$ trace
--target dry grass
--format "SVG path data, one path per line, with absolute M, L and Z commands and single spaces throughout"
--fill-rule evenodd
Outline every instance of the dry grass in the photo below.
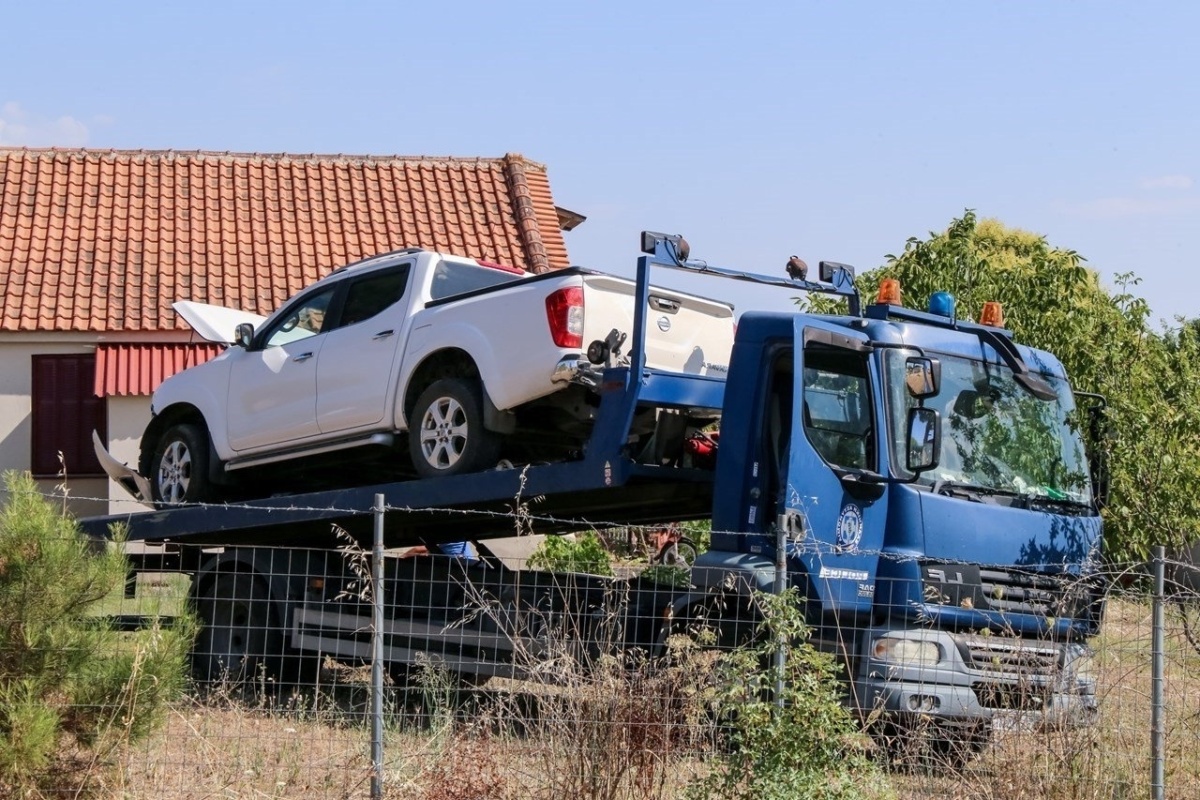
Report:
M 278 712 L 257 712 L 234 707 L 210 707 L 195 705 L 176 709 L 167 725 L 151 746 L 128 754 L 120 788 L 123 797 L 171 800 L 197 800 L 201 798 L 282 798 L 319 797 L 337 798 L 362 796 L 369 783 L 369 740 L 364 731 Z
M 673 752 L 664 737 L 679 733 L 663 718 L 635 717 L 639 698 L 611 687 L 609 692 L 597 685 L 583 701 L 565 701 L 563 694 L 533 700 L 527 689 L 511 685 L 470 694 L 468 703 L 456 696 L 454 708 L 437 701 L 414 714 L 412 697 L 404 716 L 394 707 L 384 744 L 386 797 L 449 800 L 514 800 L 518 798 L 676 798 L 696 768 L 685 751 Z M 223 700 L 212 703 L 191 702 L 176 707 L 164 729 L 144 746 L 127 752 L 119 775 L 97 796 L 173 800 L 288 798 L 367 798 L 371 779 L 369 728 L 363 716 L 342 706 L 325 710 L 304 708 L 305 700 L 292 707 L 254 709 Z M 640 742 L 630 739 L 640 735 L 653 740 Z
M 913 776 L 896 776 L 900 796 L 924 799 L 934 793 L 943 798 L 992 798 L 1008 800 L 1051 798 L 1055 800 L 1116 800 L 1149 797 L 1151 766 L 1151 604 L 1140 599 L 1110 599 L 1103 633 L 1092 643 L 1097 656 L 1100 715 L 1094 725 L 1085 728 L 997 733 L 980 757 L 957 770 L 944 769 Z M 1165 770 L 1167 798 L 1200 798 L 1200 656 L 1186 639 L 1168 611 L 1165 645 Z
M 682 798 L 682 789 L 712 753 L 711 723 L 697 718 L 682 727 L 666 706 L 682 702 L 671 687 L 685 686 L 683 675 L 671 675 L 669 685 L 617 677 L 615 671 L 602 680 L 569 684 L 565 691 L 502 682 L 462 696 L 443 683 L 393 703 L 384 750 L 387 798 L 511 800 L 517 798 Z M 326 695 L 253 708 L 223 699 L 177 705 L 164 729 L 145 744 L 127 753 L 119 774 L 100 796 L 176 800 L 263 798 L 358 798 L 370 795 L 370 747 L 362 686 L 330 686 Z M 1093 643 L 1098 655 L 1100 716 L 1093 726 L 1083 729 L 999 733 L 978 758 L 961 767 L 932 768 L 919 773 L 893 772 L 891 778 L 898 797 L 1109 800 L 1150 796 L 1150 604 L 1117 598 L 1110 601 L 1104 633 Z M 1200 658 L 1168 616 L 1166 696 L 1167 798 L 1200 798 Z

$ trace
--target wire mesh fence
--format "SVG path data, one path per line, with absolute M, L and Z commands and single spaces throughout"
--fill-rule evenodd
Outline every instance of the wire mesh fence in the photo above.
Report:
M 340 548 L 131 546 L 131 580 L 92 611 L 133 640 L 173 620 L 196 619 L 187 688 L 152 735 L 114 751 L 99 796 L 139 798 L 266 797 L 590 798 L 732 796 L 755 783 L 754 770 L 797 768 L 811 787 L 826 782 L 832 796 L 863 797 L 1200 797 L 1200 573 L 1186 561 L 1164 557 L 1158 583 L 1154 564 L 1053 563 L 1004 568 L 928 561 L 894 553 L 858 553 L 879 563 L 867 577 L 839 566 L 842 552 L 789 544 L 786 605 L 775 601 L 774 555 L 747 541 L 736 555 L 700 551 L 694 565 L 656 531 L 601 527 L 599 536 L 569 551 L 513 554 L 494 542 L 383 551 L 345 537 Z M 514 530 L 529 530 L 528 515 L 503 521 Z

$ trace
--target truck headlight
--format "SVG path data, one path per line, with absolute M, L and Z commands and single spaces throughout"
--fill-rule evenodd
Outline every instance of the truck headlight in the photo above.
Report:
M 942 658 L 941 650 L 937 642 L 890 637 L 884 637 L 875 640 L 872 649 L 874 658 L 894 663 L 912 666 L 933 666 L 939 663 Z

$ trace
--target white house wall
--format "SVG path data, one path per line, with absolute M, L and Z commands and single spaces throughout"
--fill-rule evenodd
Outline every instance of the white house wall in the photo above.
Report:
M 118 460 L 136 469 L 138 464 L 141 436 L 150 420 L 150 398 L 146 396 L 128 396 L 114 397 L 110 396 L 107 400 L 108 440 L 109 452 Z M 133 513 L 149 510 L 147 506 L 133 500 L 123 488 L 110 479 L 107 483 L 107 495 L 110 499 L 108 513 L 115 514 Z
M 31 465 L 32 421 L 32 355 L 85 354 L 95 350 L 95 336 L 61 334 L 32 338 L 5 338 L 0 341 L 0 471 L 14 470 L 28 471 Z M 108 513 L 108 481 L 104 478 L 72 478 L 67 464 L 68 476 L 65 484 L 69 510 L 78 517 Z M 36 479 L 44 495 L 61 498 L 63 479 L 50 477 Z
M 93 333 L 0 333 L 0 472 L 8 470 L 29 471 L 32 458 L 32 355 L 83 354 L 94 352 L 97 342 L 113 343 L 110 337 Z M 140 436 L 150 418 L 148 396 L 107 397 L 108 444 L 110 454 L 131 465 L 137 464 Z M 106 477 L 90 478 L 71 478 L 68 464 L 68 478 L 66 484 L 68 509 L 78 517 L 146 511 L 147 507 L 132 500 L 124 490 Z M 188 341 L 187 333 L 162 332 L 154 334 L 123 335 L 120 341 L 147 342 Z M 62 498 L 62 478 L 41 478 L 37 481 L 44 495 Z

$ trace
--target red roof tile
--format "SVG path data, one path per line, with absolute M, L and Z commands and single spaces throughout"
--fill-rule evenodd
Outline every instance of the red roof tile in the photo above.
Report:
M 180 344 L 99 344 L 96 349 L 95 394 L 100 397 L 138 395 L 150 395 L 164 379 L 182 370 L 205 362 L 219 355 L 224 349 L 221 345 L 202 343 Z
M 498 159 L 271 155 L 198 152 L 0 148 L 0 330 L 124 332 L 186 329 L 169 305 L 181 299 L 231 306 L 264 315 L 297 290 L 344 263 L 392 249 L 420 246 L 540 271 L 566 267 L 569 263 L 545 168 L 514 153 Z

